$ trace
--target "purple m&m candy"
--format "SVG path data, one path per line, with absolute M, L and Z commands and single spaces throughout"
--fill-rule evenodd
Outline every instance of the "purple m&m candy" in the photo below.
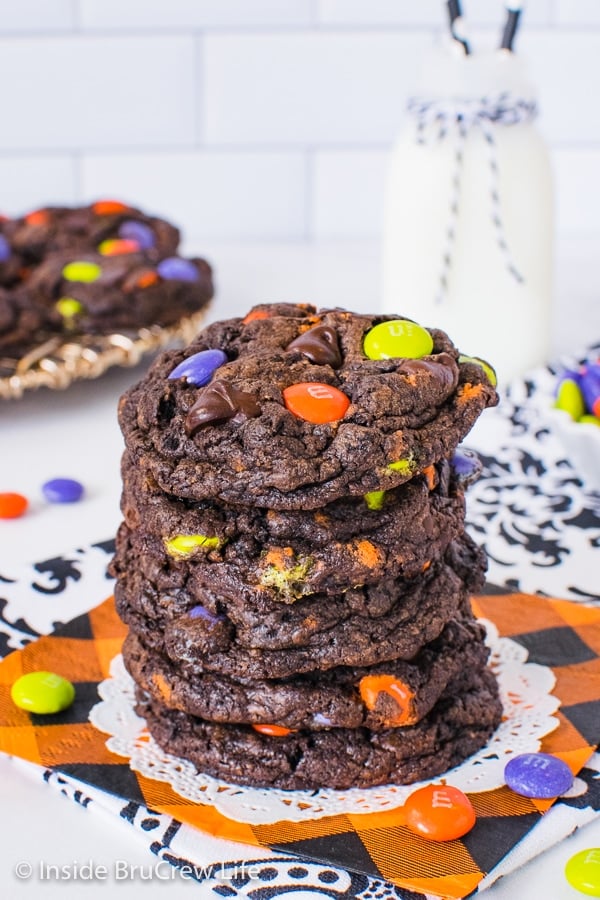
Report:
M 118 230 L 118 234 L 120 238 L 134 241 L 138 244 L 140 249 L 151 249 L 155 244 L 155 236 L 153 230 L 146 224 L 132 220 L 127 220 L 121 224 Z
M 164 279 L 171 279 L 190 282 L 198 281 L 199 275 L 198 271 L 195 265 L 189 260 L 178 257 L 169 257 L 159 262 L 156 268 L 160 276 Z
M 451 463 L 456 479 L 462 487 L 467 487 L 478 479 L 482 470 L 482 464 L 477 455 L 474 451 L 460 448 L 456 450 L 452 458 Z
M 11 249 L 10 245 L 7 240 L 3 235 L 0 235 L 0 263 L 5 262 L 10 258 L 11 254 Z
M 552 755 L 540 752 L 520 754 L 509 761 L 504 770 L 504 776 L 507 786 L 520 795 L 531 798 L 548 799 L 560 796 L 570 789 L 573 783 L 573 775 L 567 764 L 560 759 Z
M 201 619 L 209 624 L 216 624 L 214 623 L 225 621 L 225 616 L 215 615 L 202 605 L 196 605 L 188 612 L 191 619 Z
M 588 411 L 597 416 L 600 416 L 600 373 L 596 366 L 586 366 L 580 377 L 580 385 L 584 400 Z
M 328 717 L 321 713 L 318 712 L 313 715 L 313 724 L 320 726 L 329 727 L 333 725 L 332 719 Z
M 47 501 L 53 503 L 73 503 L 78 501 L 82 498 L 84 490 L 83 485 L 77 480 L 66 478 L 57 478 L 45 482 L 42 486 L 42 493 Z
M 215 370 L 227 361 L 227 356 L 223 351 L 216 349 L 208 349 L 210 350 L 201 351 L 187 358 L 174 369 L 169 375 L 169 379 L 186 378 L 188 383 L 198 386 L 206 385 L 210 380 Z

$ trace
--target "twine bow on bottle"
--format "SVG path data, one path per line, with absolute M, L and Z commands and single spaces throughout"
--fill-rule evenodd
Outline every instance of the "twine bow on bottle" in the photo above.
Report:
M 481 131 L 488 149 L 490 180 L 490 213 L 498 247 L 504 259 L 507 270 L 518 283 L 523 283 L 524 279 L 513 259 L 509 250 L 502 218 L 499 188 L 499 173 L 497 147 L 494 132 L 494 125 L 508 126 L 532 121 L 537 113 L 537 106 L 534 101 L 514 96 L 507 91 L 495 95 L 469 100 L 411 98 L 408 102 L 407 111 L 416 118 L 417 130 L 417 142 L 421 144 L 443 140 L 450 134 L 454 133 L 456 137 L 451 183 L 450 207 L 441 267 L 439 291 L 435 301 L 440 304 L 447 293 L 458 219 L 466 139 L 470 131 L 477 128 Z

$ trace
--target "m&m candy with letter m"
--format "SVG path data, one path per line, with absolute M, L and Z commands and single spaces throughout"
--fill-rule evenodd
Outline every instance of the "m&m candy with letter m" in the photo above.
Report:
M 343 418 L 350 404 L 349 398 L 339 390 L 331 385 L 320 383 L 298 383 L 284 389 L 283 394 L 284 403 L 288 410 L 298 417 L 314 424 L 322 424 L 334 422 Z
M 363 344 L 364 353 L 370 359 L 411 358 L 417 359 L 432 353 L 433 347 L 433 340 L 429 332 L 413 321 L 399 319 L 382 322 L 369 330 L 365 336 Z
M 504 776 L 507 786 L 516 793 L 526 797 L 542 799 L 548 799 L 557 797 L 569 790 L 573 782 L 573 775 L 567 764 L 559 758 L 547 753 L 522 753 L 512 758 L 505 767 Z
M 456 787 L 433 784 L 414 791 L 405 802 L 404 807 L 406 825 L 409 830 L 431 841 L 442 842 L 457 839 L 470 831 L 476 823 L 476 815 L 468 797 Z

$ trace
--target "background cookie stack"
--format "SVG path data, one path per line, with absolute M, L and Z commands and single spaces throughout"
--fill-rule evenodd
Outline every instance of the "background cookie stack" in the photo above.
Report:
M 187 259 L 177 255 L 180 238 L 179 230 L 168 222 L 116 200 L 102 200 L 85 207 L 50 207 L 36 210 L 24 216 L 0 221 L 0 359 L 20 359 L 36 347 L 52 339 L 71 339 L 81 334 L 107 334 L 154 325 L 169 326 L 203 308 L 213 296 L 212 273 L 209 264 L 201 258 Z
M 464 489 L 478 469 L 472 457 L 455 449 L 484 408 L 497 402 L 487 365 L 460 356 L 445 333 L 401 319 L 279 304 L 254 308 L 245 318 L 212 324 L 186 350 L 164 353 L 144 379 L 121 399 L 120 420 L 127 446 L 123 459 L 123 521 L 113 564 L 118 611 L 130 629 L 122 653 L 137 686 L 138 708 L 161 747 L 191 760 L 199 769 L 232 782 L 294 789 L 408 783 L 446 771 L 482 746 L 500 721 L 501 709 L 480 626 L 473 619 L 467 597 L 482 586 L 485 559 L 464 532 Z

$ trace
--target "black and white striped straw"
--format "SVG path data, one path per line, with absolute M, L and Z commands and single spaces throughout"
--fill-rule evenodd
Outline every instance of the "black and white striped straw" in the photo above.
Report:
M 463 18 L 460 0 L 447 0 L 446 4 L 448 12 L 451 33 L 452 37 L 457 43 L 461 45 L 466 56 L 470 54 L 470 47 L 466 37 L 465 23 Z
M 518 29 L 523 9 L 524 3 L 506 3 L 506 10 L 507 16 L 500 44 L 500 49 L 514 52 L 514 41 L 516 33 Z

